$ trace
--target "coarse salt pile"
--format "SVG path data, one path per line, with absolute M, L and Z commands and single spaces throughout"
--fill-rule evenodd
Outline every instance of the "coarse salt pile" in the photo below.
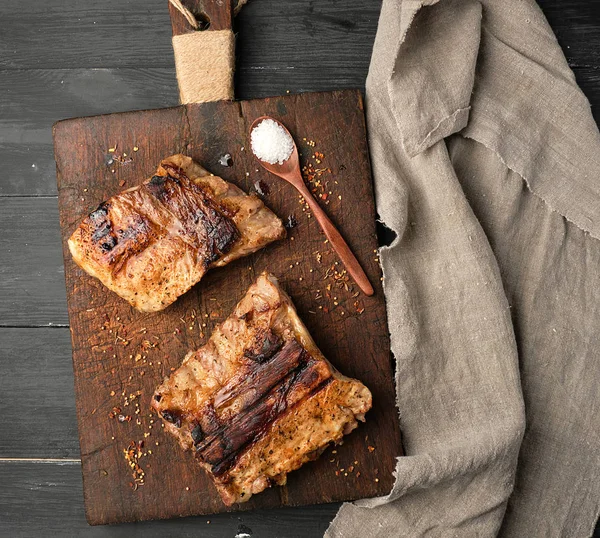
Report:
M 272 164 L 283 164 L 290 156 L 293 150 L 294 144 L 292 137 L 289 134 L 279 123 L 271 119 L 265 119 L 258 124 L 251 132 L 251 145 L 253 153 L 262 161 Z

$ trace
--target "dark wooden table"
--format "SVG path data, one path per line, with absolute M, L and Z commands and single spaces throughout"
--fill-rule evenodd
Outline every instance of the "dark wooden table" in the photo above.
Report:
M 0 184 L 0 401 L 0 536 L 198 536 L 232 538 L 244 524 L 257 537 L 321 537 L 339 506 L 329 505 L 107 527 L 88 527 L 84 517 L 67 311 L 59 230 L 51 126 L 54 121 L 68 117 L 177 105 L 177 91 L 171 47 L 167 0 L 104 0 L 97 2 L 77 0 L 0 1 L 0 163 L 4 170 Z M 379 1 L 325 0 L 251 0 L 238 17 L 236 96 L 243 99 L 292 92 L 364 87 L 380 6 Z M 593 0 L 540 0 L 541 6 L 553 27 L 580 84 L 592 104 L 597 122 L 600 116 L 600 3 Z

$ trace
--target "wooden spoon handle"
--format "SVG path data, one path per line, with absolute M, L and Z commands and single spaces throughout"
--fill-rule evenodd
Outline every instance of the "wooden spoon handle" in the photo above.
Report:
M 335 226 L 313 197 L 304 184 L 299 189 L 309 206 L 331 244 L 349 273 L 365 295 L 372 296 L 374 292 L 373 288 L 360 264 Z

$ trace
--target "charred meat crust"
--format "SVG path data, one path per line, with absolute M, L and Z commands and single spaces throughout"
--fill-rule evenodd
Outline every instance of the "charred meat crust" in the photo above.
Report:
M 227 470 L 235 455 L 239 451 L 250 441 L 257 436 L 287 408 L 287 397 L 290 390 L 297 380 L 300 372 L 307 368 L 309 357 L 305 350 L 294 339 L 286 343 L 270 362 L 258 366 L 246 376 L 245 380 L 235 388 L 226 387 L 215 396 L 214 406 L 219 407 L 231 402 L 235 397 L 243 400 L 237 413 L 231 421 L 224 425 L 213 435 L 205 439 L 203 443 L 196 445 L 196 454 L 199 459 L 214 466 L 212 471 L 217 477 Z
M 268 431 L 269 426 L 278 418 L 296 406 L 301 405 L 301 400 L 288 406 L 287 395 L 299 381 L 300 374 L 302 367 L 290 373 L 283 382 L 272 390 L 266 398 L 260 401 L 252 411 L 238 418 L 234 428 L 227 430 L 223 440 L 229 450 L 221 455 L 217 453 L 216 462 L 207 461 L 203 455 L 197 454 L 203 461 L 212 464 L 212 473 L 218 478 L 227 481 L 227 472 L 236 465 L 238 458 L 254 444 L 258 442 Z M 333 380 L 329 378 L 310 390 L 310 395 L 315 394 L 326 387 Z
M 210 197 L 207 191 L 193 182 L 180 170 L 171 175 L 155 175 L 142 187 L 182 224 L 179 235 L 194 246 L 206 267 L 228 252 L 240 237 L 239 230 L 223 208 Z M 107 258 L 108 263 L 113 266 L 113 273 L 123 266 L 126 259 L 140 252 L 150 241 L 152 228 L 147 218 L 140 214 L 132 214 L 132 223 L 126 229 L 114 230 L 109 214 L 110 204 L 106 201 L 88 216 L 86 221 L 90 229 L 92 241 Z M 168 170 L 176 170 L 173 166 Z
M 206 267 L 231 250 L 234 243 L 240 238 L 240 233 L 235 224 L 226 213 L 225 209 L 213 200 L 207 190 L 193 182 L 178 167 L 162 164 L 167 171 L 167 175 L 155 175 L 143 187 L 177 218 L 182 226 L 181 235 L 185 234 L 186 237 L 200 253 Z
M 142 214 L 131 214 L 129 227 L 115 229 L 110 218 L 111 203 L 105 201 L 99 205 L 97 209 L 90 213 L 83 223 L 84 227 L 88 228 L 91 235 L 92 248 L 97 248 L 114 274 L 119 272 L 129 258 L 144 250 L 155 234 L 152 225 Z
M 244 370 L 241 376 L 236 376 L 226 385 L 217 392 L 214 397 L 214 408 L 219 408 L 240 397 L 244 399 L 246 406 L 256 401 L 255 395 L 260 396 L 298 365 L 304 357 L 304 350 L 294 339 L 286 343 L 277 354 L 271 356 L 271 360 L 265 363 L 258 362 L 254 365 L 250 365 L 248 370 Z

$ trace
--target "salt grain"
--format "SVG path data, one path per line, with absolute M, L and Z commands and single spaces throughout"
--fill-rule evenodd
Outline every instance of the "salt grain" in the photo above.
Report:
M 251 132 L 251 145 L 253 153 L 262 161 L 272 164 L 283 164 L 290 156 L 293 150 L 294 144 L 292 137 L 289 134 L 279 123 L 271 119 L 265 119 L 258 124 Z

